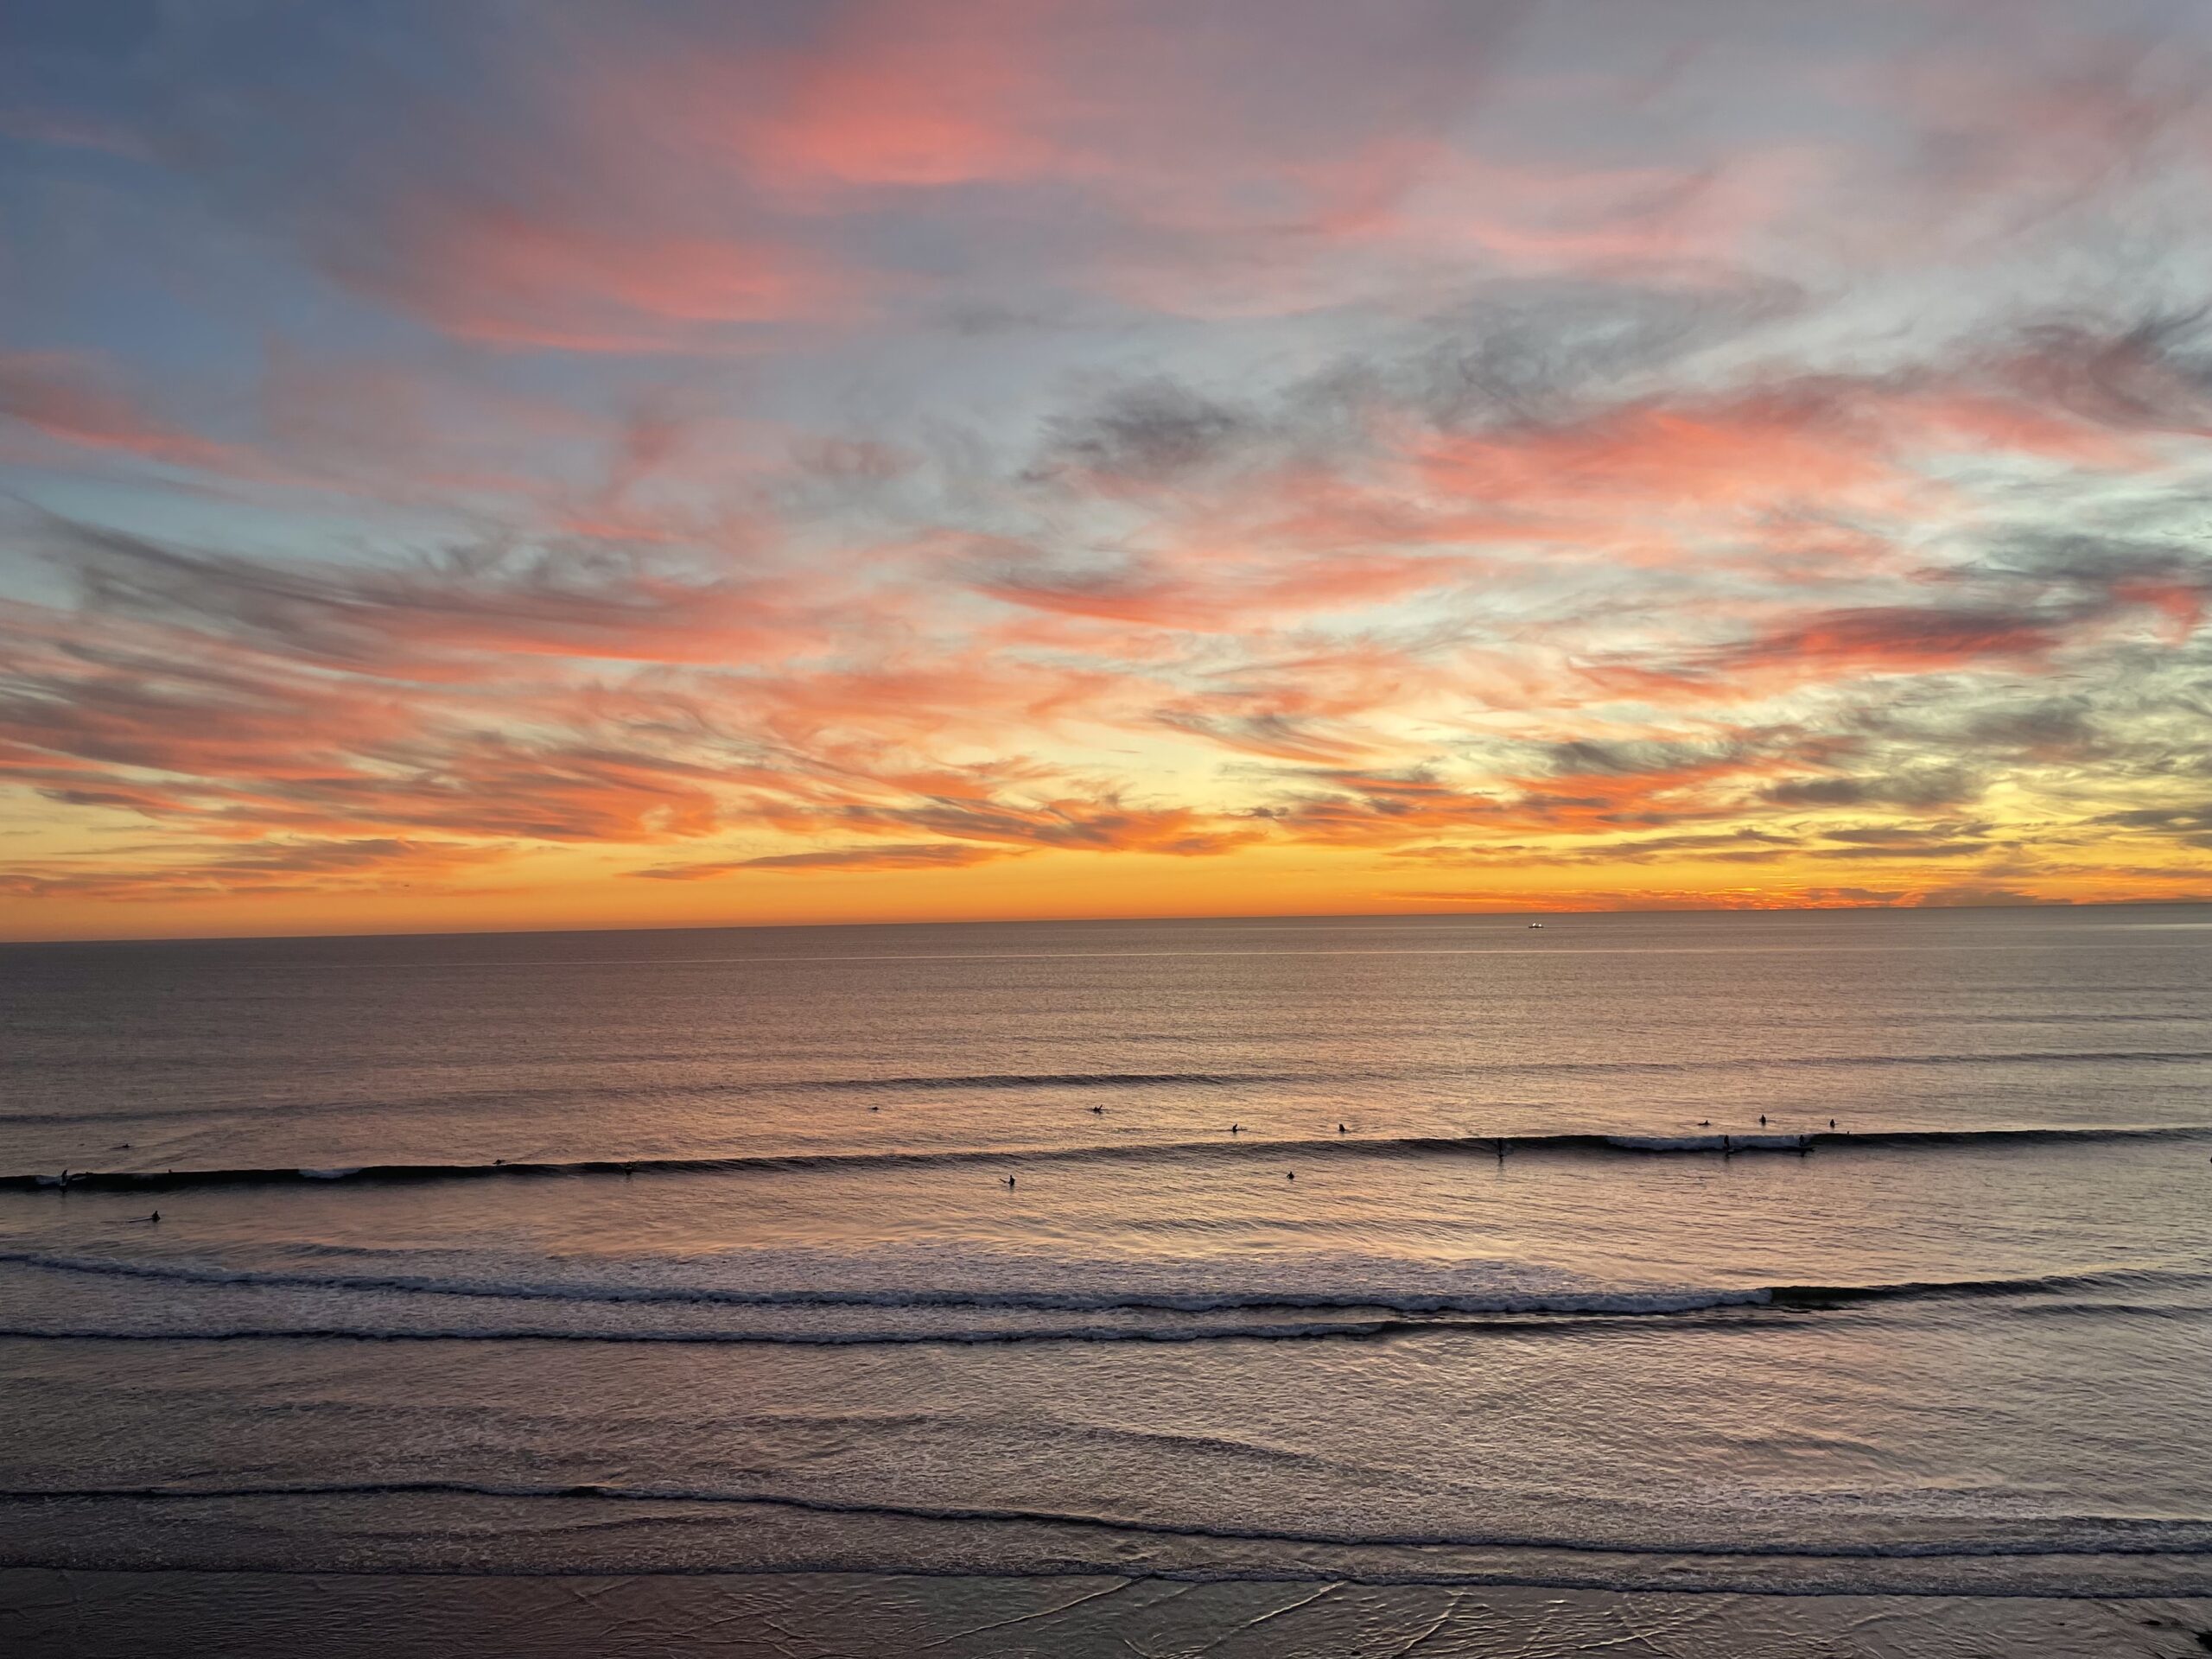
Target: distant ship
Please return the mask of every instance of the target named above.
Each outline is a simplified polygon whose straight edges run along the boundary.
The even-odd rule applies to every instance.
[[[1544,925],[1540,922],[1532,922],[1528,925],[1530,929],[1539,929],[1542,928]]]

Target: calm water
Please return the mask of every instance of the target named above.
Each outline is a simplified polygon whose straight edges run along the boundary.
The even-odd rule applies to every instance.
[[[2212,912],[2182,909],[1761,915],[1047,925],[0,948],[0,1563],[572,1573],[660,1568],[1185,1574],[1639,1587],[2206,1594],[2212,1573]]]

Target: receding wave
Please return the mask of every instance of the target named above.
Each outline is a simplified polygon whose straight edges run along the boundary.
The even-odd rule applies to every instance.
[[[924,1075],[806,1081],[765,1086],[772,1090],[836,1091],[883,1090],[906,1091],[1122,1087],[1137,1088],[1185,1085],[1211,1087],[1322,1081],[1319,1074],[1281,1072],[1255,1073],[1220,1073],[1199,1071],[1160,1072],[986,1073],[959,1075]]]
[[[1541,1550],[1624,1556],[1700,1554],[1808,1560],[1890,1560],[2039,1557],[2056,1555],[2200,1555],[2212,1554],[2212,1519],[2092,1515],[2038,1518],[2032,1536],[1914,1539],[1806,1543],[1713,1538],[1650,1540],[1437,1529],[1369,1532],[1217,1523],[1199,1520],[1151,1521],[1112,1514],[984,1505],[906,1503],[740,1487],[432,1478],[379,1481],[270,1481],[199,1485],[188,1484],[0,1487],[0,1501],[35,1502],[136,1501],[162,1502],[437,1496],[500,1499],[736,1505],[925,1522],[1078,1528],[1160,1538],[1193,1538],[1306,1546]]]
[[[892,1151],[797,1152],[776,1154],[453,1163],[406,1162],[311,1167],[252,1166],[150,1170],[71,1170],[69,1188],[98,1191],[156,1191],[207,1186],[448,1181],[500,1178],[575,1178],[1022,1163],[1135,1162],[1282,1156],[1356,1157],[1441,1155],[1503,1157],[1516,1153],[1746,1155],[1847,1147],[1932,1150],[1948,1147],[2201,1140],[2212,1138],[2212,1126],[2088,1126],[1655,1135],[1596,1132],[1452,1136],[1267,1138],[1257,1135],[1198,1141]],[[0,1190],[32,1191],[61,1186],[60,1173],[24,1173],[0,1176]]]

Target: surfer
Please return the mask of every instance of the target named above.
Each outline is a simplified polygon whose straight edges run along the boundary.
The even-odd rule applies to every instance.
[[[1347,1134],[1348,1130],[1345,1125],[1340,1122],[1338,1127],[1338,1132],[1340,1135]]]
[[[1241,1133],[1241,1123],[1233,1122],[1230,1131],[1233,1135]]]

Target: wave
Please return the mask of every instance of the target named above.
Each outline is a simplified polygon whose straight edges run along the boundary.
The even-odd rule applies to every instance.
[[[1300,1291],[1280,1288],[1185,1291],[1140,1288],[1087,1292],[1058,1289],[782,1288],[588,1283],[240,1268],[0,1249],[0,1263],[59,1272],[212,1286],[361,1292],[601,1305],[681,1305],[757,1307],[994,1311],[1074,1313],[1135,1312],[1193,1314],[1243,1311],[1364,1312],[1402,1315],[1440,1313],[1642,1315],[1694,1312],[1717,1307],[1765,1305],[1773,1294],[1765,1288],[1660,1287],[1572,1291],[1501,1289],[1475,1294]]]
[[[0,1487],[0,1502],[137,1501],[162,1503],[248,1499],[448,1496],[508,1499],[746,1506],[927,1522],[1074,1528],[1166,1539],[1191,1538],[1299,1546],[1538,1550],[1622,1556],[1714,1555],[1807,1560],[1907,1560],[2086,1555],[2212,1555],[2212,1519],[2092,1515],[2037,1518],[2043,1536],[1966,1537],[1809,1543],[1741,1540],[1635,1540],[1526,1533],[1425,1530],[1367,1533],[1290,1527],[1238,1526],[1197,1520],[1150,1521],[1114,1515],[986,1505],[906,1503],[754,1489],[703,1486],[426,1478],[353,1481],[273,1481],[202,1485],[166,1484],[58,1487]]]
[[[812,1091],[1030,1089],[1075,1089],[1101,1087],[1152,1087],[1185,1085],[1212,1087],[1323,1081],[1324,1074],[1280,1072],[1257,1073],[1221,1073],[1194,1071],[1164,1072],[984,1073],[961,1075],[922,1075],[865,1078],[812,1080],[768,1085],[767,1089]]]
[[[2156,1268],[1957,1281],[1909,1281],[1855,1285],[1785,1285],[1768,1287],[1772,1303],[1783,1307],[1814,1308],[1893,1301],[1946,1300],[2079,1294],[2101,1291],[2191,1287],[2212,1285],[2212,1273]]]
[[[2212,1273],[2149,1269],[1957,1281],[1914,1281],[1852,1285],[1792,1284],[1759,1287],[1634,1287],[1568,1290],[1498,1288],[1471,1291],[1301,1290],[1283,1287],[1182,1290],[1131,1286],[1090,1292],[1053,1288],[768,1287],[618,1284],[245,1268],[0,1249],[0,1263],[48,1271],[201,1286],[380,1294],[590,1306],[656,1306],[1084,1314],[1099,1313],[1367,1315],[1331,1322],[1333,1329],[1414,1319],[1428,1329],[1442,1315],[1603,1318],[1610,1321],[1744,1309],[1821,1310],[1867,1303],[2067,1295],[2098,1292],[2191,1288],[2212,1285]],[[1223,1330],[1224,1335],[1249,1333],[1249,1323]]]
[[[239,1325],[164,1329],[0,1326],[0,1339],[50,1342],[140,1343],[303,1341],[373,1343],[471,1342],[824,1347],[1142,1343],[1169,1344],[1247,1340],[1273,1342],[1367,1340],[1414,1334],[1569,1335],[1633,1327],[1641,1316],[1571,1315],[1550,1319],[1395,1318],[1144,1325],[1058,1325],[802,1331],[571,1330],[544,1327],[383,1328],[364,1325]],[[1742,1319],[1691,1317],[1669,1319],[1668,1329],[1745,1328]]]
[[[1184,1322],[1165,1325],[1057,1325],[822,1330],[573,1329],[553,1326],[388,1327],[366,1324],[240,1325],[161,1328],[0,1325],[0,1340],[67,1343],[515,1343],[798,1347],[978,1346],[1064,1344],[1369,1341],[1412,1336],[1546,1338],[1647,1333],[1656,1326],[1669,1333],[1786,1330],[1822,1309],[1899,1298],[1887,1291],[1862,1296],[1847,1289],[1825,1297],[1775,1294],[1770,1301],[1721,1303],[1655,1319],[1652,1313],[1544,1313],[1258,1321]],[[2019,1315],[2088,1316],[2101,1319],[2204,1320],[2212,1306],[2065,1301],[2016,1307]]]
[[[443,1181],[480,1179],[658,1175],[1021,1163],[1119,1163],[1267,1156],[1376,1157],[1430,1154],[1494,1156],[1530,1152],[1721,1154],[1807,1154],[1825,1147],[1907,1148],[2204,1140],[2212,1137],[2212,1126],[2088,1126],[1652,1135],[1594,1132],[1459,1136],[1267,1138],[1031,1147],[562,1160],[495,1160],[491,1163],[392,1163],[313,1167],[256,1166],[126,1171],[71,1170],[67,1185],[73,1191],[159,1191],[206,1186]],[[58,1172],[0,1174],[0,1191],[54,1189],[63,1185]]]

